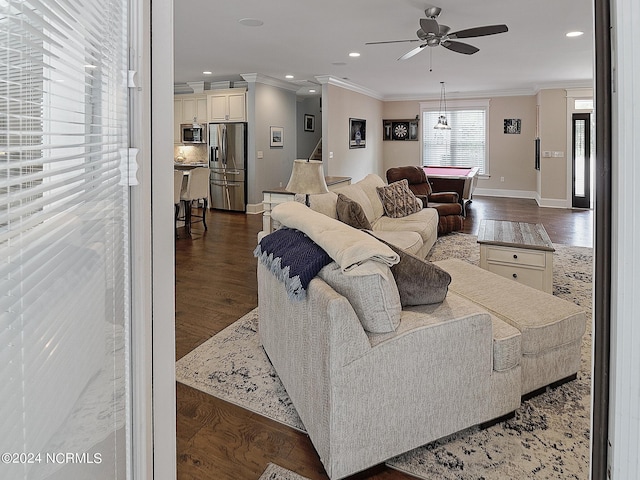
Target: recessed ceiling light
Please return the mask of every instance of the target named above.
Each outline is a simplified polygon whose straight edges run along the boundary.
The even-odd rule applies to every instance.
[[[316,93],[316,90],[315,89],[311,89],[310,88],[309,93]]]
[[[205,75],[212,75],[212,72],[210,71],[203,71],[202,73]]]
[[[293,79],[294,77],[293,75],[289,74],[285,75],[285,78],[288,79]]]
[[[243,18],[237,21],[239,23],[245,26],[252,27],[256,27],[261,26],[265,23],[264,22],[258,19],[252,18]]]
[[[573,32],[569,32],[565,35],[568,37],[576,37],[580,36],[584,34],[584,32],[580,31],[571,31]]]
[[[359,57],[360,55],[360,53],[356,52],[353,52],[349,53],[349,56],[352,57]]]

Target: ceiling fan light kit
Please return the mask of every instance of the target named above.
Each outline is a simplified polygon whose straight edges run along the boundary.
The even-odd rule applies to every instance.
[[[442,9],[438,7],[430,7],[425,10],[426,18],[420,19],[420,29],[416,31],[417,39],[370,42],[365,43],[368,45],[373,44],[395,43],[410,42],[423,42],[422,44],[398,58],[398,60],[405,60],[415,55],[421,51],[427,46],[431,47],[442,46],[454,52],[469,55],[477,53],[479,49],[472,45],[454,40],[465,38],[471,38],[498,34],[508,32],[508,27],[503,24],[475,27],[450,33],[450,26],[439,24],[436,19],[441,13]]]

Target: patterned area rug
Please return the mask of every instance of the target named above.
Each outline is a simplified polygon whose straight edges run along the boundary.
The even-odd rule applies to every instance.
[[[474,427],[416,449],[388,461],[387,466],[421,478],[450,480],[557,479],[589,479],[592,277],[593,261],[591,248],[555,245],[554,262],[554,294],[582,306],[587,312],[587,332],[583,340],[581,369],[577,379],[522,403],[514,418],[482,431]],[[176,374],[178,381],[303,431],[304,427],[258,341],[257,328],[258,317],[256,308],[178,361],[176,365]],[[439,239],[429,256],[433,261],[449,258],[460,258],[475,264],[479,264],[479,248],[474,235],[450,234]]]
[[[258,480],[309,480],[308,478],[299,475],[289,470],[272,463],[269,463],[267,467],[263,473]]]

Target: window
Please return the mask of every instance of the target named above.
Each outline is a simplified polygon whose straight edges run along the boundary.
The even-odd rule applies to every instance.
[[[49,478],[55,472],[61,478],[77,478],[58,460],[48,462],[45,453],[70,452],[77,458],[99,444],[100,459],[90,453],[85,457],[100,465],[100,474],[92,469],[92,478],[123,478],[127,463],[129,399],[128,347],[130,316],[128,187],[123,179],[129,132],[127,74],[128,36],[128,0],[0,0],[0,378],[1,452],[42,452],[42,459],[2,465],[2,478]]]
[[[444,113],[451,129],[447,130],[433,129],[441,112],[439,102],[429,102],[421,103],[422,131],[422,164],[426,166],[453,166],[478,167],[480,175],[489,173],[488,158],[488,100],[479,101],[461,101],[447,102],[447,109]]]

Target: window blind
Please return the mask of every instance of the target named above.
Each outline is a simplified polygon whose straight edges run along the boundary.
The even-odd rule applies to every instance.
[[[451,166],[478,167],[480,174],[488,173],[486,129],[487,108],[483,106],[461,107],[450,109],[444,112],[451,130],[433,129],[441,113],[437,105],[431,105],[422,109],[423,147],[422,164],[434,166]]]
[[[128,406],[127,342],[130,318],[128,242],[128,188],[121,179],[121,154],[128,146],[127,44],[128,0],[0,0],[0,399],[0,453],[41,453],[41,461],[2,464],[3,478],[45,478],[52,470],[65,468],[65,463],[45,462],[47,453],[68,452],[80,455],[112,435],[115,441],[110,443],[118,455],[102,451],[103,460],[92,478],[120,478],[126,445],[125,413]],[[118,459],[115,464],[105,461],[112,456]]]

